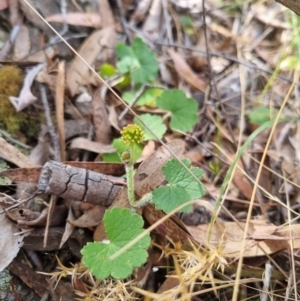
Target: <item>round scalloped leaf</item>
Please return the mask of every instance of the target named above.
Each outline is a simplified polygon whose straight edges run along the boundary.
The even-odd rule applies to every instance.
[[[165,91],[157,98],[156,103],[158,107],[171,112],[172,116],[171,115],[170,127],[175,130],[179,130],[186,133],[192,130],[193,126],[197,125],[198,119],[197,113],[198,109],[197,102],[191,98],[187,98],[184,92],[180,90],[169,90]]]
[[[159,139],[163,139],[162,138],[165,133],[167,129],[163,121],[162,117],[156,115],[148,114],[149,113],[145,114],[139,115],[139,118],[156,134]],[[139,125],[142,129],[144,133],[144,139],[145,141],[152,140],[157,140],[147,129],[135,116],[134,121],[134,122]]]
[[[116,46],[116,53],[119,60],[117,64],[118,69],[121,73],[125,73],[130,72],[131,80],[138,84],[144,84],[153,81],[157,76],[159,66],[154,52],[150,50],[148,46],[139,38],[136,38],[133,42],[131,46],[120,43]]]
[[[195,167],[191,167],[191,162],[187,159],[183,159],[182,162],[184,165],[188,167],[191,173],[188,172],[177,159],[173,158],[173,159],[167,162],[163,167],[163,173],[169,185],[164,187],[160,187],[156,189],[152,192],[152,201],[155,205],[156,208],[164,211],[168,213],[177,207],[189,201],[197,199],[202,197],[205,193],[205,189],[202,183],[197,182],[191,174],[192,172],[199,180],[203,175],[203,171],[200,169]],[[192,205],[187,205],[179,211],[182,212],[190,212],[192,208]]]
[[[86,267],[90,268],[93,275],[99,279],[104,279],[111,276],[117,279],[125,279],[132,273],[133,269],[139,267],[145,263],[148,256],[147,249],[151,242],[149,233],[148,234],[114,260],[109,259],[111,256],[144,231],[143,227],[144,222],[141,216],[133,212],[127,208],[114,207],[113,209],[106,211],[103,221],[106,232],[109,241],[88,243],[81,251],[83,258],[83,263]]]

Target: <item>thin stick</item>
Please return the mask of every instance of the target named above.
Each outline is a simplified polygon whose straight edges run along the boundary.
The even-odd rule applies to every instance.
[[[54,160],[60,162],[61,162],[60,148],[58,136],[57,135],[51,118],[49,105],[46,93],[46,89],[44,85],[40,83],[39,87],[41,96],[42,103],[44,108],[45,114],[46,119],[49,132],[49,133],[51,137],[54,149]]]
[[[23,204],[29,201],[38,195],[43,194],[39,192],[36,192],[28,198],[11,206],[2,210],[1,212],[0,210],[0,214],[6,213],[5,212],[18,207]]]
[[[25,149],[31,150],[33,148],[17,140],[12,137],[11,136],[10,134],[5,131],[1,129],[0,130],[0,136],[4,136],[5,140],[6,140],[21,147]]]
[[[11,48],[11,47],[13,44],[20,31],[22,22],[20,21],[19,23],[15,24],[10,34],[9,38],[5,43],[1,50],[0,55],[0,61],[6,60],[5,59]]]

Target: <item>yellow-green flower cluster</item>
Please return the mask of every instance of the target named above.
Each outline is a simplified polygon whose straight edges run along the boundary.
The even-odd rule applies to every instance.
[[[130,124],[123,128],[123,129],[121,132],[121,140],[126,144],[130,146],[134,145],[135,143],[138,144],[143,142],[144,138],[144,133],[140,126],[135,124]]]

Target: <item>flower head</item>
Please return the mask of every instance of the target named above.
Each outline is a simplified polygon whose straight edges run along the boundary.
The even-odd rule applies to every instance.
[[[130,163],[132,158],[131,159],[131,155],[130,151],[126,151],[121,154],[121,159],[123,163],[127,165],[128,164]]]
[[[130,146],[131,146],[136,143],[137,144],[143,142],[144,138],[144,133],[140,126],[135,124],[130,124],[123,128],[123,129],[121,132],[121,140],[126,144]]]

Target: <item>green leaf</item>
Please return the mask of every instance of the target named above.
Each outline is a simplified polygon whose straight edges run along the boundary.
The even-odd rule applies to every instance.
[[[108,242],[98,242],[88,243],[81,251],[83,258],[83,263],[86,267],[91,269],[92,274],[99,279],[104,279],[111,276],[117,279],[124,279],[132,273],[133,269],[139,267],[145,263],[148,256],[147,249],[149,246],[151,241],[149,233],[134,245],[114,260],[111,260],[110,257],[144,231],[143,227],[144,222],[141,216],[132,212],[127,208],[114,207],[112,210],[107,210],[103,218],[104,225],[108,239]]]
[[[164,91],[158,98],[156,102],[158,107],[162,108],[162,109],[170,111],[172,115],[170,124],[171,128],[175,130],[179,130],[187,133],[187,132],[191,131],[192,127],[195,126],[198,121],[197,110],[198,112],[198,106],[196,101],[191,98],[187,98],[183,91],[179,90],[170,90],[168,91]]]
[[[104,78],[107,78],[112,76],[116,74],[116,71],[113,65],[109,64],[105,64],[101,65],[101,66],[99,70],[99,75]]]
[[[158,136],[159,139],[163,139],[162,138],[166,131],[166,126],[164,125],[162,117],[155,115],[147,114],[143,114],[138,117]],[[145,141],[152,140],[157,140],[147,129],[135,116],[134,121],[134,122],[141,127],[144,132],[144,139]]]
[[[139,38],[136,38],[133,42],[131,46],[119,43],[116,48],[116,53],[119,60],[117,67],[121,73],[125,73],[129,72],[132,80],[137,84],[144,84],[153,81],[157,76],[159,68],[158,63],[156,59],[155,53],[149,49],[147,45]]]
[[[155,107],[156,105],[156,101],[157,97],[161,95],[164,90],[163,89],[155,88],[152,88],[148,89],[140,96],[135,104],[138,106],[145,106],[143,105]],[[132,92],[133,91],[128,91],[123,93],[122,97],[126,103],[131,104],[134,100],[138,91]]]
[[[112,145],[115,147],[117,151],[113,153],[106,153],[102,154],[102,158],[104,162],[112,162],[117,163],[122,162],[120,158],[120,154],[127,150],[128,150],[128,145],[127,145],[119,138],[117,138],[113,140]],[[143,150],[143,146],[140,144],[136,144],[135,146],[134,144],[134,148],[133,159],[135,163],[137,160],[141,155]]]
[[[168,213],[177,207],[191,200],[194,200],[202,197],[205,193],[205,189],[203,184],[197,182],[189,172],[174,158],[166,163],[163,167],[163,172],[166,179],[169,183],[170,186],[160,187],[152,192],[153,197],[152,201],[155,205],[157,209],[162,210]],[[203,175],[203,171],[200,169],[195,167],[191,167],[191,162],[187,159],[183,159],[182,163],[189,168],[189,169],[196,177],[200,179]],[[182,209],[181,212],[190,212],[192,208],[192,205],[188,205]]]
[[[270,116],[276,116],[278,112],[278,110],[274,109],[270,110],[270,108],[266,107],[261,107],[251,110],[249,110],[247,115],[251,123],[260,125],[270,120],[271,120]]]

